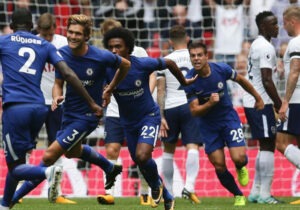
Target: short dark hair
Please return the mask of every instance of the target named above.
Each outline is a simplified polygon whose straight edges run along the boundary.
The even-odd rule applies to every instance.
[[[266,17],[273,16],[274,16],[274,13],[270,11],[263,11],[256,15],[256,19],[255,19],[257,27],[260,28],[260,26]]]
[[[11,23],[13,26],[24,25],[32,27],[33,24],[32,19],[32,15],[30,11],[28,9],[24,8],[21,8],[17,9],[13,12],[11,20]]]
[[[171,40],[181,40],[185,38],[187,36],[186,31],[184,26],[178,25],[176,25],[172,27],[169,32],[169,36]]]
[[[49,13],[44,13],[38,18],[37,25],[38,29],[41,30],[48,30],[52,27],[56,28],[56,20],[54,16],[55,15],[53,15]]]
[[[117,38],[123,39],[125,44],[129,51],[129,55],[130,54],[133,52],[135,39],[133,33],[127,29],[126,28],[118,27],[116,28],[114,28],[106,32],[103,39],[103,43],[104,47],[108,49],[108,42],[110,39]]]
[[[190,42],[188,45],[188,50],[191,51],[189,50],[197,48],[201,48],[203,49],[205,54],[207,54],[207,46],[203,43],[200,41],[193,41],[195,42]]]

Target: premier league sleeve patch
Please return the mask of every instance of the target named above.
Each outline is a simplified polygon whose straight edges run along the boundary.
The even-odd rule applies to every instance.
[[[271,60],[271,56],[270,53],[266,53],[265,55],[265,59],[269,61]]]

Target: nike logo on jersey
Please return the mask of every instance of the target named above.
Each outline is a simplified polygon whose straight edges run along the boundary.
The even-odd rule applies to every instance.
[[[195,91],[196,95],[198,95],[204,92],[204,90],[199,90],[201,91],[196,92]]]

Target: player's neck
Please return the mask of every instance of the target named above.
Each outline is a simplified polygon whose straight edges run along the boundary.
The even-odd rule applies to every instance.
[[[206,63],[206,64],[202,69],[198,71],[198,75],[203,78],[209,77],[211,73],[210,67],[208,63]]]
[[[86,54],[88,50],[88,45],[86,44],[85,43],[82,47],[74,49],[72,49],[72,54],[76,56],[82,56]]]
[[[25,31],[30,33],[32,31],[25,27],[19,27],[15,30],[14,31],[14,32],[21,31]]]
[[[187,49],[187,45],[186,44],[183,44],[179,45],[174,45],[173,48],[174,50],[178,50]]]
[[[297,26],[295,30],[295,36],[299,36],[300,34],[300,26]]]
[[[266,39],[266,40],[270,42],[271,40],[271,36],[270,36],[263,34],[258,34],[262,36]]]

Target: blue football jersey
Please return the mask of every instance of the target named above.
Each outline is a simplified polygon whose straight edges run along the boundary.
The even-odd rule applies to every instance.
[[[124,79],[118,86],[114,92],[114,97],[115,97],[119,107],[120,116],[120,120],[123,125],[131,125],[137,123],[147,115],[154,113],[159,109],[158,105],[154,102],[149,86],[149,77],[151,73],[157,70],[161,70],[166,68],[166,65],[164,59],[156,59],[148,57],[140,57],[130,56],[131,67],[127,75]],[[113,71],[108,70],[108,82],[112,81]]]
[[[54,65],[63,59],[53,45],[43,39],[25,31],[19,31],[12,34],[0,36],[0,60],[2,65],[4,81],[2,86],[3,90],[3,100],[4,104],[9,102],[18,103],[33,103],[44,104],[45,102],[43,94],[40,88],[41,78],[46,62],[48,62]]]
[[[233,106],[231,99],[229,95],[226,81],[229,79],[235,80],[237,73],[228,65],[224,63],[209,63],[210,68],[212,73],[207,77],[203,78],[199,76],[194,83],[184,88],[186,92],[189,103],[190,102],[198,98],[199,104],[203,104],[208,101],[212,93],[219,93],[220,100],[215,106],[210,109],[208,113],[200,118],[201,121],[210,121],[221,120],[232,119],[231,112],[236,118],[236,115],[234,111]],[[197,74],[194,68],[187,74],[186,78],[191,78]]]
[[[109,67],[114,70],[114,74],[121,62],[121,57],[112,53],[107,50],[101,50],[93,46],[89,46],[88,52],[83,56],[74,56],[71,51],[71,49],[67,46],[60,48],[59,51],[67,63],[70,68],[72,68],[90,95],[98,105],[102,105],[102,96],[104,83],[106,80],[106,68]],[[64,108],[64,117],[68,117],[89,120],[89,119],[94,120],[98,119],[94,115],[87,103],[71,86],[67,84],[65,101],[63,106]],[[61,74],[56,70],[56,77],[62,79]]]

